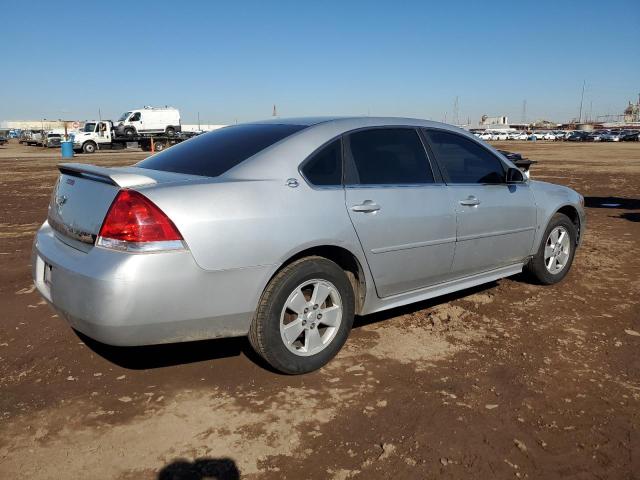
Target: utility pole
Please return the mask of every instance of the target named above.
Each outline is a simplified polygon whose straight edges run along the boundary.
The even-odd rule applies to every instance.
[[[527,120],[526,121],[527,115],[527,103],[526,99],[524,99],[522,104],[521,121],[521,123],[525,124]]]
[[[272,116],[275,117],[277,116],[277,113],[276,106],[274,103],[273,107]]]
[[[581,98],[580,104],[579,115],[578,123],[581,123],[582,121],[582,112],[583,106],[584,94],[586,82],[584,79],[583,84]]]
[[[459,123],[459,98],[460,97],[456,96],[454,101],[453,110],[453,118],[452,120],[453,124],[457,126]]]
[[[200,120],[200,114],[201,113],[197,112],[198,124],[198,131],[201,131]]]

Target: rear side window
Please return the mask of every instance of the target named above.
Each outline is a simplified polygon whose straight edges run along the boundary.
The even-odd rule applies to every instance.
[[[136,167],[186,174],[214,177],[221,175],[250,157],[292,134],[306,127],[302,125],[266,124],[246,124],[226,127],[201,135],[179,144],[139,162]]]
[[[341,185],[342,181],[342,165],[341,142],[339,139],[332,142],[311,156],[303,165],[302,172],[307,180],[312,184],[318,186],[332,186]]]
[[[454,133],[439,131],[426,130],[426,135],[447,183],[478,184],[492,184],[505,182],[505,171],[502,162],[493,154],[475,141]]]
[[[433,175],[424,148],[416,130],[405,128],[388,128],[383,129],[373,129],[356,132],[346,137],[350,161],[347,173],[347,184],[373,185],[394,184],[417,184],[434,183]]]

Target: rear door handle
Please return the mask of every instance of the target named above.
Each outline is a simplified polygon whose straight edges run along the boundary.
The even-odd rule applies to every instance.
[[[472,195],[471,195],[466,198],[467,199],[461,200],[459,201],[460,205],[467,206],[476,206],[480,204],[480,200],[476,197]]]
[[[379,205],[374,202],[370,200],[366,200],[361,204],[355,205],[351,207],[351,211],[358,212],[369,213],[377,211],[381,209]]]

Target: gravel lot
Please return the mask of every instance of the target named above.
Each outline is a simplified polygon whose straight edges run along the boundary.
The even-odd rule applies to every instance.
[[[568,278],[559,285],[544,288],[515,277],[416,305],[358,319],[344,350],[324,370],[295,378],[273,373],[254,356],[245,338],[133,349],[111,348],[81,339],[36,294],[30,278],[30,250],[34,232],[44,219],[60,152],[10,143],[0,151],[0,478],[50,479],[71,478],[130,479],[236,479],[518,478],[633,479],[640,473],[640,184],[640,143],[592,144],[504,142],[498,147],[520,152],[540,162],[531,170],[534,178],[568,185],[586,196],[589,229]],[[110,165],[132,164],[149,154],[133,151],[78,155],[76,161]]]

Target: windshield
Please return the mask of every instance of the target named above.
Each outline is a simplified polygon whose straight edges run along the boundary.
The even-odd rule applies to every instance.
[[[95,129],[95,123],[85,123],[84,127],[82,131],[87,132],[93,132]]]
[[[127,120],[129,116],[132,112],[130,111],[123,113],[122,116],[117,120],[119,121],[123,121]]]

